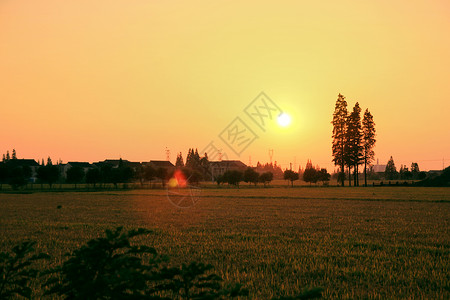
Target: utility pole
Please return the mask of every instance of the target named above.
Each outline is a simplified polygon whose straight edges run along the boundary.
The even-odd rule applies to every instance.
[[[269,153],[270,163],[272,166],[272,162],[274,150],[273,149],[269,149]]]
[[[166,146],[165,151],[166,157],[166,161],[170,161],[170,151]]]

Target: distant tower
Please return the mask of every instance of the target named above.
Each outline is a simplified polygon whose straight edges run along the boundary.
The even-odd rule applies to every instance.
[[[166,161],[170,161],[170,151],[166,146],[165,151],[166,157]]]
[[[251,168],[252,164],[251,159],[251,154],[249,157],[249,165]]]
[[[273,149],[269,149],[269,152],[270,164],[272,164],[273,155],[274,151]]]
[[[219,161],[222,161],[222,150],[220,149],[218,153]]]

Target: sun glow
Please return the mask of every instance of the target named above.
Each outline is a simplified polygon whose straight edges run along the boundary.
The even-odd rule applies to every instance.
[[[287,113],[283,112],[278,116],[277,121],[280,126],[284,127],[288,126],[291,122],[291,118]]]

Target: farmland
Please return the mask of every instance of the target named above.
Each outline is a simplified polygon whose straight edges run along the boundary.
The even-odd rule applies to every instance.
[[[86,192],[36,192],[27,194],[0,193],[0,250],[5,251],[21,240],[30,239],[38,242],[37,248],[52,255],[51,266],[61,262],[65,253],[78,247],[90,239],[101,235],[104,229],[122,226],[129,228],[142,227],[152,229],[153,233],[139,241],[153,246],[161,253],[168,254],[174,264],[196,260],[211,263],[226,282],[241,282],[248,288],[253,298],[264,299],[276,296],[297,294],[303,287],[324,287],[324,298],[450,298],[450,190],[446,188],[380,187],[372,188],[303,187],[291,188],[208,188],[199,191],[196,205],[190,208],[180,209],[170,203],[163,189]]]

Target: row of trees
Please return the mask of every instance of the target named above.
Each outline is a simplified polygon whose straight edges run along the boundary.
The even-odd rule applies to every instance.
[[[256,184],[261,183],[266,187],[273,179],[273,173],[271,172],[257,173],[253,168],[249,167],[243,172],[237,170],[233,170],[227,171],[223,174],[216,177],[215,180],[218,185],[225,183],[239,187],[239,183],[243,181],[250,184],[258,185]]]
[[[394,162],[393,157],[391,156],[386,166],[385,171],[385,180],[404,179],[409,180],[413,179],[417,179],[422,180],[426,178],[426,172],[422,172],[420,171],[418,163],[414,162],[411,163],[411,167],[410,169],[405,165],[401,165],[401,166],[398,172]]]
[[[215,180],[218,185],[225,183],[232,185],[239,186],[239,183],[243,181],[244,182],[255,185],[262,182],[265,188],[274,178],[273,172],[265,172],[261,173],[257,172],[254,168],[249,167],[243,172],[237,170],[227,171],[222,175],[218,176]],[[302,174],[302,177],[305,182],[316,183],[321,180],[324,184],[330,180],[331,175],[324,168],[320,169],[314,168],[310,160],[309,160],[307,164],[306,168]],[[294,180],[295,181],[300,179],[300,173],[292,170],[285,170],[283,173],[283,179],[289,181],[293,187]]]
[[[357,101],[350,114],[347,109],[347,103],[344,96],[339,94],[337,99],[333,116],[332,154],[335,165],[339,166],[341,175],[338,177],[343,187],[345,183],[345,176],[344,174],[346,166],[348,171],[349,185],[351,185],[351,171],[353,168],[354,180],[354,186],[359,185],[359,180],[357,174],[359,173],[358,169],[360,165],[364,164],[364,174],[365,186],[367,186],[367,171],[368,167],[374,158],[374,153],[373,149],[376,141],[375,137],[376,133],[373,117],[368,109],[365,110],[362,122],[360,117],[361,109]]]

